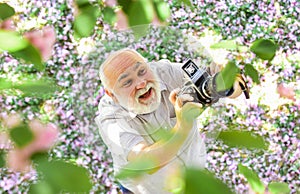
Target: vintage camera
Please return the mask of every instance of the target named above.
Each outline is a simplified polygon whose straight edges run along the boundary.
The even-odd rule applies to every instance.
[[[215,75],[210,75],[210,74],[207,67],[200,67],[200,68],[190,59],[189,59],[183,64],[182,69],[185,73],[187,76],[187,80],[185,84],[181,89],[178,95],[187,93],[193,96],[195,102],[198,102],[204,105],[208,105],[212,104],[216,102],[221,98],[227,97],[231,95],[234,91],[233,87],[230,88],[223,91],[217,91],[216,78],[220,74],[216,73]],[[249,98],[249,93],[245,91],[249,88],[245,88],[247,87],[244,82],[244,84],[240,84],[240,85],[246,96],[246,98]]]

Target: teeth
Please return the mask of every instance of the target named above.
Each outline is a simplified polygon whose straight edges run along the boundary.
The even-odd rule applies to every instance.
[[[144,94],[140,95],[139,99],[140,98],[142,97],[143,99],[143,96],[147,94],[150,90],[152,88],[149,88]]]

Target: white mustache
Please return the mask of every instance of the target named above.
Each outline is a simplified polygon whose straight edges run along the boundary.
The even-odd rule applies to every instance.
[[[150,88],[155,88],[154,84],[150,82],[150,83],[147,84],[145,88],[138,90],[136,94],[136,99],[137,99],[142,95],[146,93]]]

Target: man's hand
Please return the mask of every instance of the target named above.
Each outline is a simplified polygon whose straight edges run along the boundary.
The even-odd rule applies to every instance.
[[[244,92],[245,97],[248,99],[249,99],[249,88],[247,86],[244,76],[242,74],[238,74],[235,81],[233,85],[234,93],[229,96],[228,97],[232,99],[236,98],[242,94]],[[209,72],[212,76],[213,75],[221,71],[224,67],[222,64],[217,64],[213,62],[210,66],[209,68]]]
[[[249,89],[247,85],[243,76],[244,75],[238,74],[236,78],[236,82],[235,80],[233,87],[234,91],[230,96],[227,96],[232,99],[236,98],[242,94],[244,91],[244,94],[247,100],[248,98],[249,100],[250,95],[249,97]]]
[[[193,122],[196,118],[200,115],[202,106],[200,103],[196,103],[192,101],[194,100],[191,95],[187,94],[178,95],[181,89],[177,88],[172,91],[169,97],[170,102],[172,103],[175,109],[176,116],[177,120],[177,125],[181,128],[183,128],[189,130],[192,128]]]

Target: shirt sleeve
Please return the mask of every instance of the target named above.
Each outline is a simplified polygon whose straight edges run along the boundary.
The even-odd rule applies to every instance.
[[[170,87],[171,90],[179,87],[179,88],[183,86],[186,81],[186,76],[185,78],[184,72],[181,68],[183,64],[181,63],[172,63],[168,60],[161,60],[155,63],[156,71],[160,79],[166,86]]]
[[[144,141],[143,137],[135,133],[129,132],[133,130],[129,125],[124,122],[118,122],[117,120],[113,119],[104,119],[104,120],[98,117],[97,116],[95,120],[99,128],[99,131],[102,139],[107,146],[111,153],[117,155],[121,156],[126,160],[129,153],[132,149],[134,146],[143,141]]]

